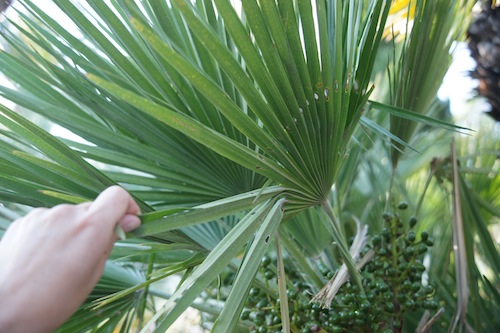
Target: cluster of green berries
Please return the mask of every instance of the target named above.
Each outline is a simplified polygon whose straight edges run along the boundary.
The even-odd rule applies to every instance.
[[[242,311],[241,319],[250,321],[253,324],[249,327],[251,332],[266,333],[275,333],[282,332],[282,323],[280,309],[280,299],[276,297],[272,297],[261,288],[255,287],[250,290],[246,305],[246,310]],[[312,326],[312,331],[308,328],[310,320],[306,318],[312,308],[319,308],[317,304],[313,304],[309,303],[312,295],[312,289],[304,282],[291,265],[285,265],[285,269],[288,281],[292,281],[294,286],[290,285],[287,289],[288,306],[289,310],[291,324],[294,332],[320,332]],[[266,256],[262,260],[262,273],[268,283],[273,279],[275,283],[276,275],[270,264],[271,259]]]
[[[411,217],[406,226],[402,221],[398,213],[393,214],[388,213],[384,215],[385,226],[382,230],[380,235],[373,236],[369,247],[375,251],[375,256],[362,270],[364,293],[361,297],[370,302],[364,306],[370,306],[373,310],[364,318],[367,323],[378,323],[379,330],[370,330],[375,332],[387,330],[387,332],[400,331],[402,327],[404,314],[418,311],[422,309],[436,310],[439,306],[434,299],[435,289],[431,284],[422,284],[422,276],[426,269],[423,263],[423,258],[429,247],[433,247],[433,241],[427,232],[423,231],[418,237],[414,229],[417,222],[416,217]],[[407,209],[407,204],[403,202],[398,205],[399,210]]]
[[[438,304],[433,298],[435,291],[431,285],[422,283],[422,275],[426,269],[423,263],[423,256],[434,243],[426,231],[417,236],[414,230],[417,220],[412,217],[406,225],[401,221],[399,214],[384,214],[385,226],[380,235],[375,235],[363,251],[365,253],[371,249],[375,253],[373,258],[362,270],[361,274],[364,291],[349,283],[343,285],[328,308],[323,308],[317,303],[311,303],[312,293],[311,289],[294,270],[292,266],[286,267],[287,279],[292,282],[287,289],[288,303],[292,331],[303,333],[335,333],[360,332],[391,333],[402,329],[405,314],[425,309],[434,310],[438,308]],[[251,288],[246,307],[240,319],[252,322],[250,332],[267,333],[281,332],[280,299],[273,298],[261,288]],[[266,280],[274,280],[276,276],[268,256],[262,259],[261,270]],[[328,279],[334,274],[323,266],[319,268],[322,274]],[[407,204],[401,202],[397,209],[406,210]]]

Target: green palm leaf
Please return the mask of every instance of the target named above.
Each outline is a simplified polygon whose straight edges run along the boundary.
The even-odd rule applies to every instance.
[[[411,23],[411,31],[406,36],[399,54],[393,56],[390,77],[390,103],[395,106],[405,108],[421,115],[430,114],[433,108],[433,104],[436,99],[437,92],[451,62],[451,54],[453,47],[453,43],[464,35],[464,31],[468,25],[469,15],[475,2],[465,0],[461,1],[415,1],[415,19]],[[410,142],[416,132],[417,123],[398,117],[391,116],[391,132],[406,142]],[[394,169],[401,157],[401,149],[393,149],[392,158]],[[401,148],[400,144],[395,145]]]

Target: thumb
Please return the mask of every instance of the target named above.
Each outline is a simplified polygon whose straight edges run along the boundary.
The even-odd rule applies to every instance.
[[[117,186],[111,186],[102,192],[91,204],[87,211],[89,215],[90,223],[104,223],[113,229],[117,223],[124,223],[124,229],[132,229],[140,224],[140,220],[137,216],[140,212],[140,208],[128,192],[121,187]]]

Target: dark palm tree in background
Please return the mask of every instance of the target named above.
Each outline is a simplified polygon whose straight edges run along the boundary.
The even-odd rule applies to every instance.
[[[491,106],[491,110],[487,113],[497,121],[500,121],[500,8],[491,1],[487,1],[483,3],[480,14],[479,12],[468,29],[469,45],[472,56],[477,64],[476,70],[472,71],[471,76],[479,80],[478,94],[486,98]]]
[[[4,0],[0,1],[0,12],[4,12],[13,2],[13,0]]]

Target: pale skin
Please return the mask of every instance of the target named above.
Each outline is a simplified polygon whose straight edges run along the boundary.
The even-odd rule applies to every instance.
[[[11,224],[0,243],[0,333],[47,333],[52,332],[67,320],[84,301],[102,275],[105,263],[117,238],[115,228],[118,223],[126,233],[140,226],[139,216],[140,210],[138,205],[125,190],[117,186],[112,186],[101,193],[95,201],[76,205],[60,205],[50,209],[38,208]]]

